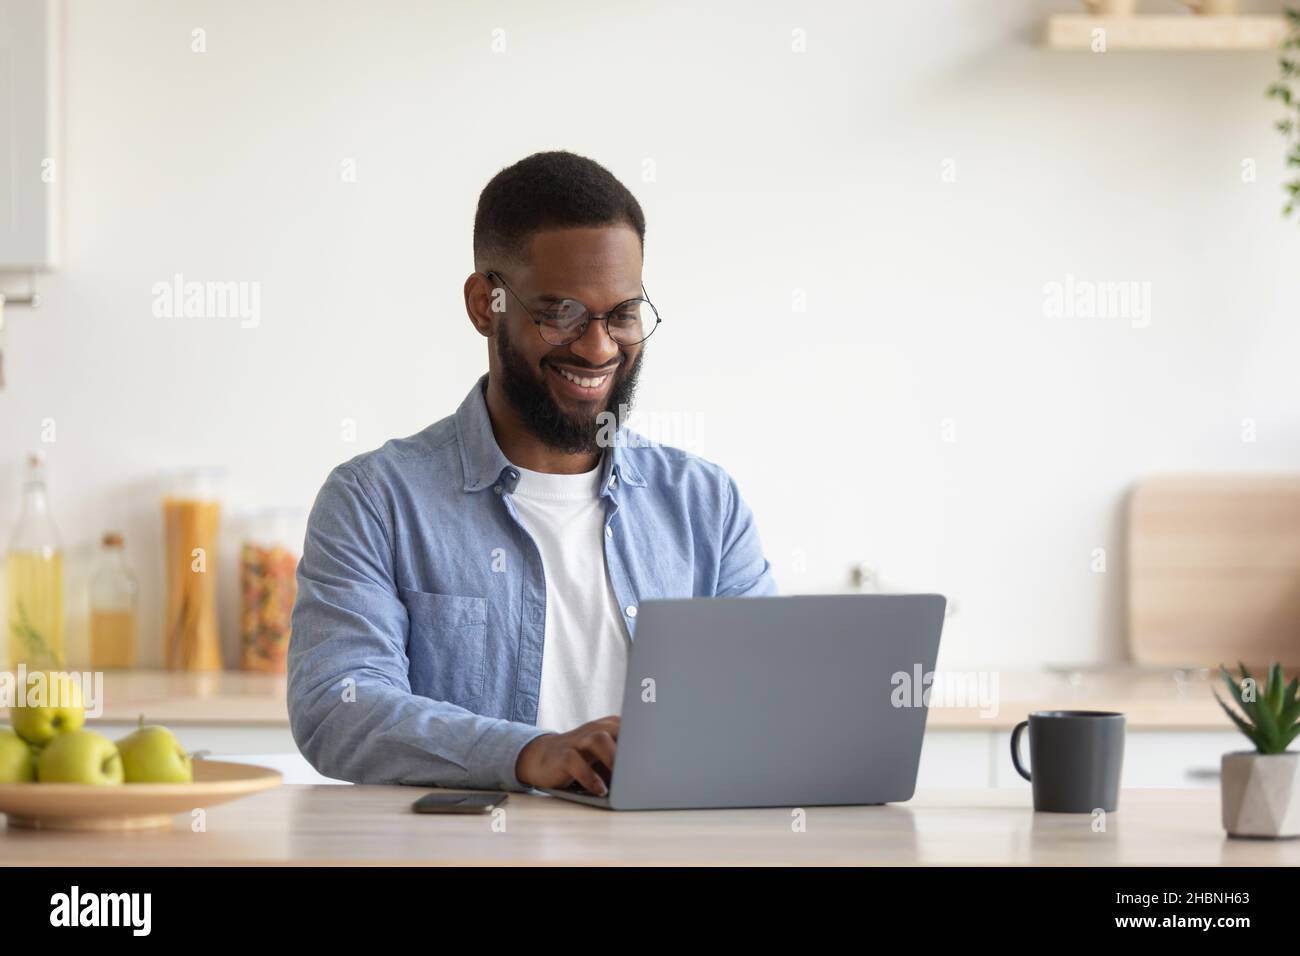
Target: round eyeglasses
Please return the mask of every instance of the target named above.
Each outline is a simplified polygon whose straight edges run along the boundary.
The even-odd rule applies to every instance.
[[[645,341],[662,321],[653,305],[647,297],[639,297],[623,301],[603,314],[595,314],[582,302],[569,298],[549,298],[540,310],[530,309],[505,281],[499,272],[491,271],[484,274],[491,281],[498,281],[519,303],[530,316],[544,341],[553,346],[564,346],[580,339],[593,319],[603,321],[608,335],[616,343],[623,346],[633,346]]]

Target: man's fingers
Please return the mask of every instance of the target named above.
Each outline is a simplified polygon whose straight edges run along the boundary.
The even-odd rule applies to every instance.
[[[600,761],[607,769],[613,771],[616,748],[615,738],[607,731],[601,730],[586,735],[578,744],[578,749]]]
[[[609,733],[613,737],[617,739],[618,733],[621,723],[621,719],[619,715],[610,715],[590,722],[583,727],[583,729],[592,730],[603,730]]]
[[[598,796],[605,796],[608,791],[604,781],[590,764],[584,754],[575,749],[571,749],[566,755],[563,766],[568,773],[587,791]]]

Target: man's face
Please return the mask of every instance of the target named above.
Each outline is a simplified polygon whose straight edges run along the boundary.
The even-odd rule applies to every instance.
[[[621,418],[633,398],[643,345],[619,345],[610,338],[602,321],[591,321],[578,340],[556,347],[543,339],[529,314],[507,292],[508,308],[496,324],[496,357],[503,391],[530,431],[551,447],[570,453],[597,451],[605,411]],[[542,314],[559,299],[577,299],[598,315],[641,294],[641,246],[636,234],[629,226],[617,226],[545,230],[532,236],[526,266],[512,266],[504,276],[511,289],[535,313]]]

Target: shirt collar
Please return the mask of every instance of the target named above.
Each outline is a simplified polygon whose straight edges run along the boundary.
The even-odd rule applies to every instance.
[[[497,444],[486,407],[485,392],[488,377],[485,373],[475,384],[457,410],[454,417],[464,476],[464,491],[471,492],[490,487],[503,487],[512,491],[518,480],[518,470],[508,460]],[[635,439],[620,425],[613,447],[605,457],[602,479],[602,495],[606,495],[620,483],[644,488],[646,483],[625,450]]]

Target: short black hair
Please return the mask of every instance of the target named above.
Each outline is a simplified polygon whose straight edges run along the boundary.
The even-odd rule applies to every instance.
[[[565,151],[537,152],[496,173],[480,193],[474,224],[473,248],[476,267],[489,268],[502,261],[523,261],[531,234],[541,229],[596,226],[625,223],[634,229],[644,249],[645,221],[640,205],[630,191],[605,168],[591,159]]]

